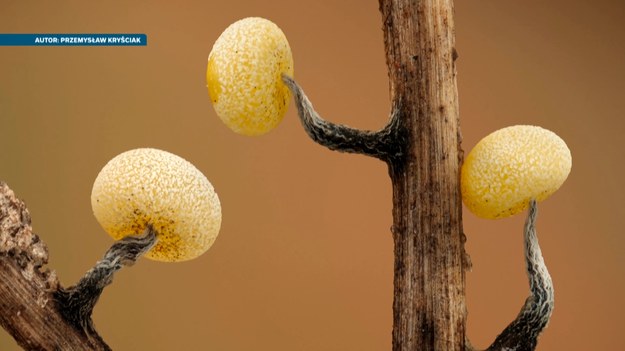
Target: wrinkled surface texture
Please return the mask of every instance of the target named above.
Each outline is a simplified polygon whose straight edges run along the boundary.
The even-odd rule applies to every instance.
[[[565,181],[571,169],[572,161],[570,151],[564,141],[553,132],[536,126],[519,125],[501,129],[492,133],[480,141],[469,153],[462,168],[462,191],[463,201],[472,212],[482,218],[494,219],[507,217],[518,213],[526,209],[531,198],[541,201],[553,194]]]
[[[228,127],[237,133],[245,135],[259,135],[264,134],[276,127],[285,115],[290,97],[290,92],[281,80],[281,74],[293,75],[293,58],[287,39],[278,26],[272,22],[263,18],[253,17],[243,19],[234,23],[227,28],[216,41],[209,56],[206,77],[210,97],[217,114]]]
[[[183,261],[195,258],[205,252],[214,242],[221,226],[221,209],[219,199],[212,186],[205,176],[189,162],[173,154],[155,149],[135,149],[118,155],[106,164],[95,180],[92,191],[91,200],[94,215],[107,233],[117,240],[129,235],[140,235],[150,223],[158,234],[158,242],[145,256],[160,261]]]

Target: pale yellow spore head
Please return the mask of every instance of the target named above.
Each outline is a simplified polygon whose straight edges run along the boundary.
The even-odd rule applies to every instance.
[[[221,224],[221,208],[219,199],[213,187],[204,175],[190,163],[179,156],[160,150],[148,148],[129,150],[117,156],[108,162],[99,173],[92,188],[91,201],[93,212],[97,220],[107,233],[117,240],[129,235],[140,235],[150,223],[156,232],[158,240],[156,244],[145,256],[153,260],[170,262],[190,260],[203,254],[214,242],[219,232]]]
[[[518,125],[498,130],[483,138],[471,151],[466,158],[461,172],[461,189],[464,202],[471,212],[482,218],[495,219],[511,216],[526,209],[531,198],[541,201],[553,194],[565,181],[571,169],[572,162],[571,153],[564,141],[553,132],[536,126]]]
[[[291,50],[285,35],[276,24],[264,18],[250,17],[238,21],[230,25],[220,36],[215,43],[209,55],[206,77],[209,94],[216,113],[227,126],[237,133],[250,136],[265,134],[277,126],[285,115],[291,94],[289,89],[282,81],[281,74],[293,75],[293,60]]]

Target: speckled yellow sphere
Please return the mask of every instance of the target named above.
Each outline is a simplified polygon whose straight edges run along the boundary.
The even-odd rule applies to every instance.
[[[129,235],[137,235],[143,233],[149,223],[156,231],[158,240],[156,244],[145,256],[154,260],[171,262],[190,260],[203,254],[214,242],[219,232],[221,224],[221,208],[219,199],[213,187],[204,175],[190,163],[182,158],[168,152],[149,148],[143,148],[125,152],[110,160],[99,173],[94,183],[91,196],[92,209],[97,220],[107,233],[117,240]]]
[[[571,153],[564,141],[553,132],[536,126],[519,125],[501,129],[492,133],[480,141],[466,157],[461,174],[461,182],[463,201],[470,211],[481,218],[494,219],[507,217],[527,209],[530,198],[541,201],[553,194],[565,181],[570,171],[572,163]]]
[[[281,79],[282,73],[293,76],[293,60],[291,50],[284,34],[276,24],[264,18],[252,17],[240,20],[230,25],[216,41],[209,56],[206,77],[209,94],[217,114],[228,127],[237,133],[250,136],[265,134],[277,126],[285,115],[290,98],[290,91]]]

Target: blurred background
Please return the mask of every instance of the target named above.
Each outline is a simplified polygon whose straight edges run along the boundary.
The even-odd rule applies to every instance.
[[[87,2],[81,1],[43,2],[4,0],[0,5],[0,33],[147,33],[148,47],[0,47],[0,177],[28,204],[34,229],[49,246],[51,268],[56,270],[64,286],[73,284],[99,259],[113,240],[101,229],[90,211],[91,185],[102,166],[115,155],[136,147],[156,147],[178,154],[196,165],[211,181],[223,201],[223,227],[215,244],[204,256],[190,262],[168,264],[145,260],[118,273],[96,307],[94,318],[98,331],[114,350],[390,350],[391,340],[392,269],[391,188],[385,164],[371,158],[328,151],[312,142],[301,129],[292,104],[281,126],[265,136],[252,138],[234,134],[214,115],[205,84],[206,60],[214,41],[230,23],[247,16],[263,16],[277,23],[287,35],[294,55],[296,78],[324,118],[364,129],[378,129],[388,121],[389,98],[379,10],[377,1],[287,1]],[[535,124],[554,131],[567,142],[573,154],[573,170],[563,188],[539,206],[538,230],[543,252],[556,288],[556,307],[550,325],[540,339],[538,350],[625,350],[625,263],[623,157],[625,70],[625,4],[621,1],[598,0],[510,1],[484,0],[455,2],[461,123],[466,153],[487,133],[513,124]],[[473,268],[467,275],[468,335],[474,345],[483,349],[515,318],[528,293],[522,250],[523,216],[494,221],[482,220],[465,211],[464,221]],[[18,350],[12,338],[0,330],[0,351]]]

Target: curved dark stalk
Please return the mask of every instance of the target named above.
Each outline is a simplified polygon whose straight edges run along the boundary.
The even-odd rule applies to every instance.
[[[536,201],[531,199],[528,215],[525,226],[525,255],[530,287],[530,294],[516,319],[499,335],[487,351],[502,351],[506,350],[525,351],[535,350],[539,335],[548,324],[554,307],[554,291],[552,281],[544,261],[538,241],[535,226],[537,211]]]
[[[303,127],[312,140],[332,150],[342,152],[362,154],[374,157],[386,162],[403,156],[403,148],[407,144],[400,133],[399,124],[401,120],[398,115],[399,108],[394,108],[389,123],[382,129],[378,131],[363,131],[339,124],[329,122],[320,117],[302,89],[291,76],[283,75],[282,79],[294,95],[299,117]]]
[[[86,331],[90,334],[96,334],[91,317],[93,309],[105,287],[113,282],[113,274],[125,266],[131,266],[157,242],[156,232],[149,225],[142,236],[128,236],[114,243],[105,254],[102,260],[98,261],[95,266],[86,273],[76,285],[65,289],[61,288],[54,294],[60,306],[60,311],[64,318],[76,327]]]

